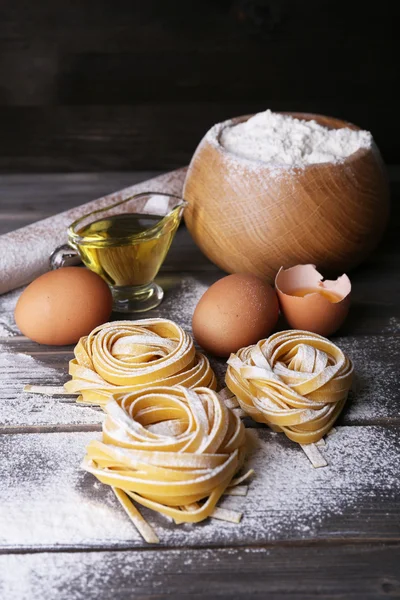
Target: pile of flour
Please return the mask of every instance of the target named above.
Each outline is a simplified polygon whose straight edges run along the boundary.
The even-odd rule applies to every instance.
[[[221,133],[220,142],[225,149],[237,156],[248,159],[276,165],[287,165],[295,167],[303,167],[310,164],[331,162],[336,163],[340,162],[361,148],[370,148],[373,140],[372,136],[368,131],[345,128],[337,129],[329,129],[320,125],[315,120],[307,121],[301,120],[267,110],[252,117],[246,121],[237,125],[225,127]]]

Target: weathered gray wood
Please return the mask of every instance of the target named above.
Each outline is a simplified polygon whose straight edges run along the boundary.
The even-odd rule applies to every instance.
[[[0,336],[0,355],[9,352],[14,353],[14,359],[5,357],[5,365],[0,364],[1,389],[0,410],[0,430],[37,426],[76,425],[100,424],[99,415],[89,408],[75,406],[73,400],[28,396],[24,402],[23,385],[29,383],[40,385],[61,385],[68,379],[68,362],[73,356],[73,346],[63,347],[42,346],[20,335],[5,337]],[[400,356],[400,320],[390,316],[386,327],[382,327],[382,335],[340,335],[333,339],[355,362],[356,383],[347,407],[340,421],[344,424],[400,423],[400,373],[398,367]],[[158,278],[165,290],[165,298],[160,307],[148,314],[173,319],[186,330],[191,331],[191,318],[198,300],[211,283],[219,277],[219,271],[199,273],[164,273]],[[0,333],[18,333],[13,318],[13,311],[20,292],[15,291],[0,297]],[[222,387],[226,368],[225,359],[210,358]],[[127,318],[115,313],[113,319]],[[33,360],[20,355],[25,353],[32,356]],[[10,370],[10,363],[13,359],[15,364]]]
[[[28,355],[20,353],[5,353],[0,347],[0,433],[20,431],[42,431],[44,425],[49,430],[61,430],[72,429],[76,430],[100,429],[103,417],[103,412],[96,408],[77,404],[74,398],[59,396],[50,397],[45,395],[23,393],[23,387],[28,382],[34,384],[59,385],[66,381],[68,374],[68,360],[71,356],[59,355],[55,361],[53,355],[39,355],[39,359],[35,359]]]
[[[377,252],[350,276],[353,283],[353,304],[351,314],[335,341],[354,359],[358,382],[340,422],[352,427],[340,427],[321,450],[331,466],[314,471],[300,448],[280,434],[274,434],[263,427],[256,432],[260,447],[251,459],[256,471],[247,498],[226,498],[223,504],[245,513],[239,526],[212,521],[193,526],[175,526],[159,515],[142,510],[161,537],[161,548],[146,547],[107,487],[78,469],[88,440],[100,436],[102,412],[75,404],[73,398],[28,397],[21,392],[24,383],[63,384],[73,349],[40,346],[18,334],[12,315],[19,291],[0,297],[0,596],[12,600],[82,599],[170,597],[180,599],[188,596],[224,598],[313,598],[373,599],[399,596],[400,520],[398,499],[400,495],[399,399],[400,287],[397,274],[400,257],[398,243],[399,205],[397,201],[388,234]],[[155,173],[114,173],[97,175],[0,176],[0,234],[151,176]],[[151,315],[169,317],[190,331],[192,311],[203,291],[223,274],[197,250],[185,228],[181,226],[159,279],[166,292],[163,304]],[[222,380],[226,361],[211,359]],[[386,541],[386,545],[369,544],[367,540]],[[356,427],[379,423],[385,427]]]
[[[0,208],[2,219],[14,217],[26,218],[27,223],[74,207],[110,193],[151,178],[161,174],[161,171],[141,171],[86,173],[40,174],[0,174]]]
[[[162,516],[143,508],[143,513],[158,532],[163,547],[260,545],[268,542],[324,540],[385,540],[400,541],[400,459],[398,430],[379,427],[342,427],[329,437],[325,448],[320,449],[330,466],[314,470],[301,448],[283,435],[261,430],[252,434],[253,450],[246,465],[254,468],[255,474],[250,483],[247,497],[226,497],[221,505],[244,513],[239,526],[211,519],[198,525],[185,524],[177,526]],[[100,438],[98,433],[60,433],[1,435],[0,481],[8,483],[0,488],[0,546],[2,550],[96,549],[137,548],[145,545],[108,487],[79,468],[88,441]]]
[[[171,549],[160,551],[102,552],[48,553],[0,556],[0,570],[3,582],[0,586],[1,597],[8,600],[58,599],[63,600],[131,600],[165,599],[184,600],[188,598],[211,598],[221,600],[246,600],[250,598],[280,600],[340,599],[345,600],[383,600],[400,596],[400,548],[398,544],[383,547],[378,544],[311,547],[248,547],[224,549]]]
[[[100,415],[91,408],[75,405],[73,398],[37,396],[23,394],[22,390],[24,385],[29,383],[39,385],[63,385],[68,378],[68,361],[73,357],[72,348],[59,350],[53,347],[42,347],[25,338],[10,338],[0,340],[0,375],[1,387],[0,410],[0,432],[34,426],[56,426],[97,424],[101,422]],[[398,367],[400,359],[400,335],[383,335],[381,336],[364,336],[340,337],[336,341],[339,345],[354,361],[356,372],[356,380],[345,409],[338,423],[349,425],[354,424],[400,424],[400,373]],[[156,313],[171,318],[190,331],[190,314],[186,316],[175,312],[170,313],[167,305]],[[222,388],[226,369],[225,360],[210,358]],[[198,290],[196,286],[191,292],[194,298]]]

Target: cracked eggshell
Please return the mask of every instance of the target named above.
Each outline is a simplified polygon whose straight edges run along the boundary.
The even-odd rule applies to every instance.
[[[315,265],[307,264],[305,265],[298,265],[288,269],[280,268],[275,280],[275,285],[282,313],[291,327],[296,329],[305,330],[324,336],[329,336],[339,329],[348,314],[350,302],[351,283],[347,275],[343,274],[336,280],[323,280],[323,276],[318,272]],[[329,299],[317,291],[324,291],[337,297],[337,300]],[[303,296],[294,295],[300,290],[311,290]]]

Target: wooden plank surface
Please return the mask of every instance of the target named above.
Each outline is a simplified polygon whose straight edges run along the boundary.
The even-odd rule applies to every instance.
[[[58,348],[39,345],[20,335],[13,320],[13,311],[21,290],[17,290],[0,297],[0,353],[14,352],[14,357],[4,358],[0,368],[4,400],[0,407],[0,431],[14,430],[23,426],[49,426],[73,424],[82,425],[100,422],[99,417],[93,409],[74,405],[73,399],[25,396],[22,392],[23,385],[29,383],[40,385],[62,385],[68,378],[68,362],[73,356],[73,346]],[[343,424],[365,424],[400,423],[400,375],[398,367],[400,356],[400,320],[393,316],[393,304],[388,302],[386,314],[380,310],[376,313],[374,304],[367,304],[364,319],[359,318],[360,308],[357,304],[357,283],[355,283],[354,301],[351,314],[342,332],[333,338],[340,347],[350,355],[356,367],[356,381],[347,406],[339,422]],[[171,266],[178,264],[179,252],[183,247],[186,260],[195,262],[198,256],[199,272],[164,272],[158,279],[166,291],[165,301],[150,314],[174,320],[187,330],[191,332],[191,319],[195,306],[207,287],[223,274],[204,259],[191,241],[183,227],[174,246],[175,252],[171,258]],[[225,373],[225,360],[210,358],[222,387]],[[372,305],[372,319],[368,322],[367,314]],[[10,363],[14,361],[14,368],[10,371]],[[117,314],[113,314],[114,319],[122,318]],[[60,412],[60,406],[65,407],[65,412]],[[379,335],[371,332],[379,330]],[[17,411],[16,402],[20,405]]]
[[[247,496],[228,496],[218,505],[244,513],[238,525],[210,519],[199,524],[176,525],[161,515],[140,509],[158,533],[162,547],[200,547],[255,545],[273,542],[332,540],[381,540],[400,541],[400,443],[397,427],[340,427],[327,440],[327,446],[319,449],[328,462],[328,468],[314,469],[299,446],[291,442],[283,435],[260,429],[251,431],[252,451],[245,465],[256,472],[250,482]],[[2,463],[0,467],[0,480],[8,482],[0,491],[0,550],[5,550],[102,549],[141,548],[146,545],[127,517],[110,489],[79,468],[90,440],[100,438],[100,433],[66,432],[61,433],[31,433],[1,435]]]
[[[15,229],[14,222],[18,220],[22,226],[79,205],[112,192],[152,178],[161,175],[161,171],[131,171],[127,172],[78,173],[58,174],[34,174],[0,175],[0,192],[1,227],[0,234]]]
[[[57,600],[134,600],[167,599],[180,600],[208,598],[223,600],[247,600],[251,598],[262,600],[312,600],[316,598],[346,600],[383,600],[400,597],[400,580],[398,566],[400,562],[400,547],[398,543],[385,546],[381,544],[277,547],[252,547],[205,549],[168,549],[156,552],[150,551],[120,552],[115,551],[67,553],[63,552],[0,556],[0,570],[3,576],[3,583],[0,592],[2,598]]]
[[[61,351],[50,347],[41,348],[35,343],[20,336],[0,339],[0,371],[2,400],[0,404],[0,431],[11,431],[26,426],[47,426],[100,423],[99,414],[91,408],[75,404],[73,397],[49,397],[22,393],[25,384],[62,386],[69,378],[68,371],[68,362],[73,356],[72,347]],[[400,375],[398,367],[400,359],[399,335],[368,336],[368,342],[365,336],[341,337],[335,338],[336,343],[351,357],[355,365],[357,376],[346,407],[338,423],[347,425],[356,424],[400,424]],[[168,307],[155,311],[157,315],[172,318],[187,330],[191,331],[190,314],[184,316],[169,311]],[[224,360],[211,357],[211,363],[218,377],[220,387],[224,386],[226,364]],[[176,292],[177,301],[187,302],[187,297]],[[194,294],[192,302],[194,308],[197,295]]]
[[[301,449],[282,434],[275,434],[245,419],[258,450],[249,458],[256,471],[246,497],[225,497],[223,505],[244,512],[239,526],[211,520],[201,524],[175,526],[161,516],[142,510],[161,538],[161,548],[146,547],[109,490],[79,468],[88,440],[99,437],[103,413],[95,408],[77,405],[72,397],[44,397],[23,394],[24,383],[60,384],[65,381],[73,347],[59,348],[40,346],[20,335],[13,321],[13,311],[21,289],[0,297],[0,482],[0,592],[0,596],[12,600],[107,598],[189,597],[248,598],[250,593],[255,597],[288,598],[373,598],[400,597],[399,571],[400,423],[399,379],[400,301],[398,232],[400,221],[398,185],[394,186],[394,212],[388,233],[377,252],[350,276],[353,283],[353,306],[345,326],[334,339],[355,361],[357,381],[337,430],[320,450],[330,465],[314,471]],[[84,202],[149,176],[143,173],[97,175],[0,176],[0,231],[4,232]],[[164,302],[152,315],[170,317],[190,331],[193,308],[206,288],[223,274],[196,249],[185,227],[180,228],[159,279],[166,292]],[[222,384],[225,368],[223,359],[210,359]]]

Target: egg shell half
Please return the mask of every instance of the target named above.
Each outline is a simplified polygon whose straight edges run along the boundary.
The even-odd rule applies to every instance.
[[[318,272],[315,265],[308,264],[306,265],[299,265],[286,269],[281,267],[275,279],[275,285],[281,310],[289,325],[295,329],[306,330],[324,336],[329,336],[340,328],[347,316],[350,304],[351,283],[347,275],[343,274],[336,280],[323,280],[323,276]],[[291,295],[294,291],[307,288],[322,289],[332,292],[343,299],[337,302],[332,302],[317,292],[308,294],[303,297]]]
[[[192,323],[194,336],[199,345],[207,351],[217,356],[225,357],[243,347],[255,343],[261,339],[268,336],[277,323],[279,312],[279,306],[275,290],[266,282],[253,275],[245,274],[232,274],[217,281],[205,292],[195,309]]]
[[[17,303],[14,315],[17,326],[25,336],[41,344],[54,345],[62,345],[75,344],[81,337],[89,334],[92,329],[108,320],[112,310],[112,297],[109,287],[99,276],[86,268],[76,267],[66,267],[46,273],[35,280],[23,291]]]

